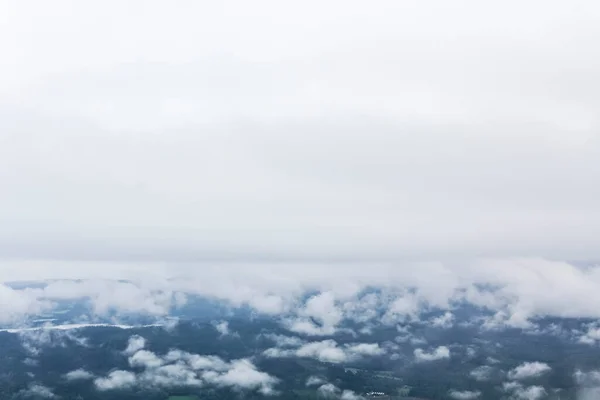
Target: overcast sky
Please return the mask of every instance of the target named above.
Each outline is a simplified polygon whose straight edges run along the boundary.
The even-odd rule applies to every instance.
[[[441,261],[458,258],[529,256],[565,260],[600,258],[600,141],[598,137],[600,98],[600,5],[593,1],[327,1],[284,2],[280,1],[14,1],[0,3],[0,258],[4,266],[15,260],[126,262],[226,260],[237,261],[358,261],[411,259]]]

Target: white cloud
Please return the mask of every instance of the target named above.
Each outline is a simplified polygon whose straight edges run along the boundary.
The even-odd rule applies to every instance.
[[[196,372],[192,370],[186,365],[182,363],[173,363],[175,364],[163,365],[148,369],[138,376],[138,380],[141,381],[143,385],[148,386],[170,387],[177,386],[202,386],[204,383],[198,376]]]
[[[69,372],[65,374],[65,378],[69,381],[82,380],[86,380],[94,378],[94,375],[88,371],[87,371],[83,369],[78,369]]]
[[[156,368],[163,364],[163,360],[150,351],[144,350],[140,350],[128,358],[129,365],[133,367]]]
[[[277,347],[281,348],[282,347],[299,347],[305,343],[305,341],[298,337],[292,337],[283,335],[269,334],[265,334],[264,336],[275,343]]]
[[[30,290],[20,291],[15,290],[5,285],[0,284],[0,307],[3,311],[0,315],[0,323],[7,323],[19,321],[25,317],[39,314],[43,311],[52,308],[52,303],[41,301],[35,296],[35,292]]]
[[[287,328],[306,334],[321,335],[333,333],[344,319],[390,324],[418,319],[422,311],[430,307],[448,309],[452,301],[463,300],[496,312],[486,323],[486,327],[501,328],[508,326],[530,327],[530,318],[538,316],[577,317],[600,317],[598,309],[590,306],[600,291],[600,266],[582,267],[565,263],[535,259],[483,260],[458,264],[448,263],[374,265],[370,266],[305,264],[302,269],[307,274],[300,274],[292,265],[275,263],[243,265],[231,264],[202,266],[203,276],[197,274],[197,270],[176,264],[165,270],[158,264],[147,264],[142,275],[137,264],[105,264],[76,269],[69,264],[58,263],[59,268],[42,262],[9,269],[0,262],[0,278],[21,271],[24,277],[61,275],[76,277],[84,272],[90,275],[102,272],[120,279],[135,273],[144,277],[130,282],[109,283],[104,279],[87,279],[69,282],[62,280],[51,283],[45,288],[18,290],[5,288],[12,298],[5,303],[11,322],[36,313],[54,300],[74,300],[87,298],[93,306],[90,317],[114,310],[119,314],[138,312],[155,316],[159,319],[183,301],[176,299],[190,295],[199,295],[225,301],[233,306],[252,305],[252,299],[262,296],[277,296],[285,306],[281,308]],[[369,297],[354,293],[356,288],[364,289],[369,287],[382,289],[382,294]],[[589,334],[581,339],[588,342],[593,341],[594,325],[590,325]],[[319,292],[303,304],[300,300],[306,292]],[[360,305],[365,296],[370,306]],[[557,297],[549,296],[549,292],[561,294]]]
[[[358,344],[350,345],[346,347],[347,351],[353,354],[359,355],[370,356],[382,355],[385,351],[380,347],[378,343],[360,343]]]
[[[547,373],[551,370],[550,366],[544,363],[536,362],[526,362],[511,370],[508,374],[509,379],[514,380],[523,380],[531,378],[535,378]]]
[[[419,348],[414,350],[415,361],[420,362],[426,362],[433,361],[450,358],[450,350],[445,346],[440,346],[429,352],[427,352]]]
[[[185,361],[193,370],[208,370],[225,371],[229,368],[227,363],[219,357],[210,355],[208,356],[204,356],[190,353],[178,350],[171,350],[165,355],[164,360],[171,362]]]
[[[332,292],[327,291],[311,297],[307,300],[303,309],[299,310],[299,318],[290,322],[289,329],[294,332],[317,336],[322,335],[330,335],[336,332],[337,325],[341,322],[343,315],[341,310],[336,304],[335,297]]]
[[[369,293],[359,298],[359,301],[348,301],[343,304],[343,309],[345,317],[360,323],[365,323],[378,317],[379,315],[378,309],[382,308],[382,300],[378,294],[374,293]],[[364,329],[369,329],[366,325]]]
[[[336,341],[331,339],[321,341],[305,343],[296,348],[272,348],[268,349],[263,352],[265,356],[274,358],[281,357],[293,357],[291,356],[313,358],[322,362],[337,363],[342,363],[364,357],[381,355],[386,352],[376,343],[369,343],[347,344],[340,347]]]
[[[137,382],[136,375],[132,372],[121,370],[117,370],[109,373],[107,377],[101,377],[94,380],[94,383],[97,389],[102,391],[119,389],[126,388],[134,386]]]
[[[462,391],[452,390],[448,393],[450,397],[456,400],[471,400],[479,398],[481,396],[481,392],[479,391]]]
[[[337,397],[340,391],[341,390],[334,385],[330,383],[326,383],[326,384],[320,386],[317,390],[317,391],[321,396],[328,397]]]
[[[323,383],[317,390],[318,394],[322,397],[329,398],[334,398],[344,400],[360,400],[365,398],[351,390],[342,390],[336,386],[330,383]]]
[[[142,349],[146,346],[146,339],[138,335],[134,335],[129,338],[127,347],[124,352],[124,353],[128,355],[132,355]]]
[[[122,313],[139,313],[159,316],[167,314],[172,307],[183,305],[186,300],[180,293],[174,292],[165,287],[159,289],[143,284],[135,284],[131,282],[126,282],[111,280],[94,280],[72,281],[63,280],[49,283],[39,294],[40,297],[55,300],[66,300],[89,299],[93,306],[94,313],[98,315],[104,315],[113,310]]]
[[[553,259],[597,259],[600,228],[597,188],[591,184],[599,176],[596,110],[600,101],[595,85],[599,78],[595,48],[600,30],[593,22],[600,8],[588,0],[570,8],[537,0],[524,4],[513,0],[492,5],[470,0],[456,10],[441,0],[433,3],[443,17],[432,17],[429,5],[388,0],[372,5],[335,1],[325,7],[314,2],[291,6],[272,1],[253,7],[238,1],[232,16],[219,5],[144,2],[144,15],[111,0],[92,6],[12,4],[0,31],[6,61],[0,68],[0,171],[0,185],[9,195],[0,198],[0,248],[17,276],[21,259],[44,260],[57,275],[63,263],[101,263],[110,255],[115,262],[227,260],[286,260],[297,264],[304,261],[430,259],[448,261],[477,254],[492,257],[532,256]],[[599,313],[575,298],[574,293],[593,293],[598,281],[578,280],[578,272],[556,264],[550,269],[569,278],[557,293],[554,271],[520,277],[513,269],[499,275],[519,297],[507,320],[514,324],[530,313]],[[169,293],[155,295],[124,286],[112,288],[118,296],[98,298],[98,312],[116,305],[160,315],[174,302]],[[226,282],[206,290],[218,280],[208,279],[201,289],[248,302],[261,311],[277,314],[287,309],[287,295],[267,290],[230,292]],[[434,274],[416,283],[446,295],[446,278]],[[33,312],[40,304],[7,300],[18,315]],[[538,289],[549,275],[547,292],[574,303],[574,307],[562,307]],[[410,305],[396,304],[388,317],[400,319],[412,314]],[[246,41],[225,33],[243,30]],[[158,34],[153,27],[158,19],[166,27]],[[376,274],[369,263],[362,274]],[[87,266],[74,274],[89,274]],[[355,27],[363,26],[359,40]]]
[[[221,336],[225,336],[230,334],[229,327],[229,323],[226,321],[219,321],[214,324],[214,326],[217,331]]]
[[[58,398],[51,389],[41,384],[35,383],[29,386],[28,388],[20,391],[21,394],[26,397],[43,398]]]
[[[539,400],[547,396],[547,392],[544,387],[540,386],[533,386],[523,387],[520,383],[514,382],[504,383],[503,388],[504,390],[512,393],[512,399],[519,400]]]
[[[246,359],[235,360],[227,362],[216,356],[204,356],[174,349],[162,356],[148,350],[144,350],[145,343],[140,336],[131,336],[125,354],[130,354],[129,361],[130,366],[142,368],[143,372],[137,374],[129,371],[113,371],[106,377],[98,377],[94,382],[98,390],[110,390],[131,387],[136,385],[165,387],[214,385],[233,388],[238,390],[255,389],[266,395],[270,395],[275,393],[273,386],[277,383],[277,379],[257,369],[251,361]],[[137,349],[135,353],[131,355],[132,349]]]
[[[311,357],[323,362],[340,363],[345,362],[349,359],[349,355],[342,348],[338,347],[336,341],[332,340],[323,340],[325,341],[308,343],[302,346],[295,351],[294,354],[299,357]]]
[[[387,311],[383,318],[383,322],[389,324],[394,324],[400,322],[405,322],[408,320],[412,320],[416,319],[421,308],[423,306],[421,301],[414,293],[405,293],[405,294],[397,298],[392,302],[390,303]]]
[[[435,327],[442,328],[446,329],[452,327],[454,320],[454,316],[451,312],[447,312],[442,315],[431,320],[431,324]]]
[[[91,316],[139,313],[161,318],[186,302],[188,295],[200,295],[282,318],[293,332],[318,336],[334,334],[344,320],[390,324],[418,320],[424,308],[448,309],[452,300],[463,300],[493,311],[486,328],[531,327],[532,316],[600,317],[600,266],[583,267],[559,260],[599,258],[600,206],[597,182],[600,175],[598,121],[600,69],[595,45],[600,37],[600,7],[593,1],[577,1],[576,8],[535,0],[525,5],[515,0],[492,4],[469,0],[460,8],[435,0],[436,17],[425,3],[384,0],[368,6],[360,2],[304,2],[293,5],[272,1],[257,6],[236,0],[233,15],[218,5],[143,1],[143,15],[112,0],[93,5],[45,4],[29,7],[16,2],[5,10],[0,36],[4,59],[0,69],[0,172],[0,186],[7,195],[0,196],[0,281],[57,279],[41,289],[16,290],[0,283],[0,325],[19,326],[28,318],[51,310],[61,300],[88,300]],[[598,343],[598,326],[590,326],[580,341]],[[431,322],[443,328],[452,324],[450,311]],[[244,31],[244,40],[223,32]],[[339,350],[332,349],[327,359],[339,358]],[[382,292],[358,295],[376,287]],[[157,19],[165,29],[155,30]]]
[[[311,386],[322,385],[327,382],[326,381],[319,377],[315,376],[310,376],[307,380],[306,382],[306,386]]]
[[[591,344],[597,344],[600,340],[600,327],[596,324],[592,324],[587,327],[587,331],[583,334],[580,336],[579,341],[582,343],[593,345]]]
[[[277,379],[263,372],[257,370],[255,366],[248,360],[236,360],[231,362],[231,368],[225,372],[220,374],[211,371],[203,374],[203,378],[208,382],[223,386],[246,389],[257,389],[266,396],[274,393],[273,385],[277,383]]]
[[[284,299],[280,296],[269,294],[258,294],[248,300],[249,305],[256,310],[261,313],[269,315],[277,315],[282,313],[287,310],[287,305]]]

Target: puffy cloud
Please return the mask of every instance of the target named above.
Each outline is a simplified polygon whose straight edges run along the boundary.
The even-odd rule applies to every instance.
[[[308,357],[316,359],[323,362],[339,363],[346,362],[349,358],[349,354],[344,351],[344,349],[340,348],[334,340],[323,340],[325,341],[308,343],[302,346],[295,351],[294,354],[299,357]]]
[[[317,391],[321,396],[328,397],[337,397],[339,392],[341,390],[334,385],[330,383],[326,383],[326,384],[320,386],[317,390]]]
[[[591,324],[587,326],[587,328],[586,332],[581,335],[579,339],[580,343],[591,344],[597,344],[600,340],[600,326],[597,325],[599,324]]]
[[[202,386],[204,383],[198,376],[196,372],[191,369],[186,365],[182,363],[174,363],[174,364],[155,366],[151,367],[138,376],[138,380],[144,385],[149,386],[160,386],[164,387],[183,386]]]
[[[523,380],[538,377],[550,371],[551,367],[545,363],[535,362],[526,362],[511,370],[508,374],[509,379],[514,380]]]
[[[427,352],[419,348],[414,350],[415,361],[420,362],[426,362],[433,361],[450,358],[450,350],[445,346],[440,346],[429,352]]]
[[[289,329],[294,332],[317,336],[322,335],[330,335],[336,332],[337,325],[342,321],[343,315],[342,310],[337,306],[334,295],[330,290],[311,297],[307,300],[304,307],[298,313],[300,318],[290,321]]]
[[[56,300],[69,300],[88,299],[92,303],[94,313],[98,315],[104,315],[112,311],[116,311],[120,313],[139,313],[159,316],[168,314],[171,308],[183,305],[186,300],[183,294],[171,291],[168,287],[156,288],[142,284],[135,284],[131,282],[108,280],[91,280],[75,281],[63,280],[49,283],[40,294],[41,297]]]
[[[306,386],[311,386],[322,385],[327,382],[323,379],[319,377],[315,376],[310,376],[307,380],[306,382]]]
[[[456,400],[471,400],[479,398],[481,396],[481,392],[479,391],[462,391],[452,390],[448,393],[450,397]]]
[[[137,378],[135,374],[131,372],[122,370],[116,370],[109,373],[107,377],[101,377],[94,380],[94,383],[97,389],[102,391],[119,389],[128,388],[134,386],[137,382]]]
[[[379,310],[386,305],[381,303],[386,300],[382,298],[376,293],[367,293],[359,298],[358,301],[354,301],[350,300],[345,302],[342,306],[345,318],[361,323],[365,323],[379,317]],[[366,325],[363,329],[369,329]]]
[[[163,360],[157,356],[152,352],[145,350],[139,350],[129,357],[129,362],[130,366],[134,367],[155,368],[160,366],[163,364]]]
[[[452,327],[454,320],[454,316],[451,312],[447,312],[442,315],[431,320],[431,325],[435,327],[442,328],[446,329]]]
[[[479,262],[480,269],[474,265],[469,270],[472,280],[494,286],[494,290],[477,289],[473,287],[465,294],[467,300],[475,304],[498,311],[489,325],[504,325],[527,328],[531,326],[529,319],[534,316],[581,317],[596,317],[599,313],[591,305],[596,298],[600,299],[600,295],[597,289],[600,285],[600,270],[597,266],[583,267],[563,262],[534,259],[514,259],[510,260],[487,260]]]
[[[229,325],[227,321],[221,321],[214,324],[216,331],[219,332],[221,336],[224,336],[229,334]]]
[[[547,396],[547,392],[544,387],[540,386],[531,386],[525,387],[517,382],[504,383],[503,388],[504,390],[512,394],[511,398],[517,400],[539,400]]]
[[[522,389],[517,389],[513,394],[517,399],[528,400],[538,400],[543,398],[547,396],[547,392],[544,387],[538,386],[530,386]]]
[[[335,398],[343,400],[360,400],[365,398],[351,390],[342,390],[336,386],[330,383],[324,383],[317,389],[317,393],[322,397],[329,398]]]
[[[306,343],[297,348],[293,349],[269,348],[263,354],[268,357],[293,357],[291,356],[313,358],[322,362],[339,363],[343,363],[348,361],[357,359],[364,356],[374,356],[384,354],[385,350],[380,347],[377,343],[344,344],[341,348],[336,341],[331,339],[321,341]]]
[[[207,384],[233,388],[241,390],[250,389],[255,389],[266,395],[270,395],[275,393],[273,386],[277,383],[277,379],[257,369],[251,361],[246,359],[235,360],[227,362],[216,356],[204,356],[174,349],[162,356],[145,349],[145,342],[142,337],[136,335],[130,338],[125,354],[130,354],[129,363],[132,367],[143,368],[143,372],[138,374],[127,371],[113,371],[106,377],[98,377],[94,382],[98,390],[110,390],[124,388],[138,385],[168,387],[179,386],[202,386]],[[134,349],[135,353],[131,354]]]
[[[273,341],[277,347],[298,347],[304,344],[305,342],[304,340],[298,337],[292,337],[283,335],[269,334],[264,334],[263,336],[268,339]]]
[[[29,316],[33,316],[38,315],[44,311],[52,308],[52,302],[40,300],[36,295],[35,291],[29,290],[15,290],[3,284],[0,284],[0,307],[3,311],[0,315],[0,323],[6,323],[17,322]]]
[[[352,354],[368,356],[382,355],[385,351],[380,347],[378,343],[360,343],[358,344],[353,344],[346,347],[347,351]]]
[[[65,377],[68,381],[83,380],[88,380],[94,378],[94,375],[90,372],[83,369],[79,369],[68,372],[66,375],[65,373]]]
[[[412,320],[417,318],[420,310],[423,306],[422,302],[416,295],[411,292],[409,292],[397,298],[389,304],[387,311],[383,317],[383,322],[387,324],[392,324],[400,322],[404,322],[408,320]]]
[[[129,338],[127,347],[124,351],[124,353],[128,355],[132,355],[145,347],[146,343],[146,339],[138,335],[134,335]]]
[[[208,356],[204,356],[190,353],[179,350],[171,350],[164,356],[164,360],[171,362],[185,361],[193,370],[208,370],[225,371],[229,368],[228,364],[219,357],[210,355]]]
[[[0,306],[6,304],[5,311],[0,317],[0,323],[17,323],[28,317],[36,316],[54,309],[61,303],[78,301],[90,306],[85,316],[88,319],[112,315],[142,314],[156,317],[165,316],[173,309],[184,305],[187,300],[185,293],[173,291],[168,283],[144,283],[138,279],[136,283],[110,279],[84,279],[80,280],[62,279],[43,283],[33,288],[15,289],[5,284],[0,284]],[[0,283],[2,279],[2,269],[0,265]]]
[[[277,383],[277,379],[264,372],[258,371],[254,365],[248,360],[236,360],[231,363],[230,368],[225,372],[220,374],[213,371],[205,372],[202,376],[207,382],[216,384],[221,386],[225,386],[244,389],[257,389],[266,396],[274,393],[273,385]]]

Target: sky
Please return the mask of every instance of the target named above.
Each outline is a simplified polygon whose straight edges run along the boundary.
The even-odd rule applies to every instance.
[[[3,1],[0,7],[0,271],[0,281],[54,278],[137,278],[155,283],[166,277],[195,276],[193,289],[241,301],[253,301],[265,310],[282,309],[281,288],[321,287],[338,295],[369,283],[409,282],[441,304],[457,290],[479,282],[496,282],[521,301],[509,311],[517,323],[536,313],[569,313],[537,288],[542,283],[561,291],[580,314],[598,314],[580,298],[582,293],[597,297],[600,280],[596,268],[584,269],[574,261],[594,262],[600,258],[600,139],[598,135],[600,98],[599,5],[593,1],[397,1],[218,2],[98,1]],[[170,291],[186,288],[182,278]],[[574,282],[573,289],[561,287],[562,282]]]

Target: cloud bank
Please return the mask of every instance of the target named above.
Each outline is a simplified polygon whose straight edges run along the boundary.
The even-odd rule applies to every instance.
[[[532,256],[566,260],[598,258],[600,224],[597,182],[600,173],[597,108],[600,59],[594,49],[600,35],[600,7],[593,1],[577,0],[574,7],[538,0],[489,4],[466,0],[457,9],[440,0],[429,3],[385,1],[367,5],[357,1],[334,1],[325,6],[312,0],[293,5],[267,0],[253,6],[234,0],[229,7],[200,3],[168,4],[158,1],[137,1],[128,9],[115,0],[91,6],[63,0],[59,4],[9,5],[0,32],[6,61],[0,68],[0,171],[0,188],[0,253],[6,259],[115,261],[294,260],[446,259],[461,256]]]

